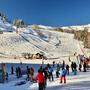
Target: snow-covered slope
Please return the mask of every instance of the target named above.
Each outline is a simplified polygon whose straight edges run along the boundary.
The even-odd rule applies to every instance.
[[[40,29],[47,30],[52,30],[56,27],[49,26],[39,25],[30,25],[30,27],[36,27]]]
[[[68,59],[69,55],[71,56],[76,52],[80,53],[81,55],[82,53],[81,49],[78,42],[78,41],[73,39],[73,34],[69,34],[60,32],[50,31],[48,30],[44,31],[42,30],[36,31],[29,28],[28,29],[26,28],[27,29],[23,32],[18,34],[14,32],[12,33],[7,33],[7,32],[3,34],[0,35],[0,44],[1,50],[0,48],[0,53],[2,53],[6,55],[15,55],[19,56],[18,55],[20,56],[22,53],[27,52],[32,53],[32,54],[37,52],[41,52],[41,51],[45,53],[45,55],[49,58],[62,58],[66,59],[64,58]]]
[[[40,28],[45,29],[52,29],[54,28],[50,26],[38,25]]]
[[[86,24],[88,25],[81,25],[71,26],[67,26],[61,27],[61,29],[74,30],[78,30],[76,31],[80,30],[84,30],[85,28],[89,28],[90,30],[90,24]]]
[[[90,90],[90,72],[78,72],[78,74],[77,75],[73,75],[71,72],[70,75],[66,77],[67,79],[67,83],[65,84],[61,84],[60,82],[60,78],[55,78],[54,76],[54,81],[50,82],[48,79],[47,82],[46,90]],[[16,87],[16,83],[18,83],[22,81],[25,81],[26,77],[24,75],[22,78],[18,78],[17,80],[16,76],[10,75],[9,78],[9,82],[3,83],[5,84],[0,84],[0,90],[38,90],[38,83],[33,83],[29,81],[26,81],[26,83],[21,85],[17,85]]]
[[[52,82],[47,82],[47,86],[46,90],[90,90],[90,84],[89,86],[90,82],[90,77],[88,77],[90,73],[90,72],[85,73],[83,72],[79,72],[81,73],[77,73],[79,74],[75,76],[71,75],[67,76],[67,83],[65,84],[61,84],[60,82],[60,78],[54,79],[54,81]],[[37,90],[38,90],[38,85],[39,84],[35,83],[29,86],[31,87],[27,88],[30,90],[34,90],[32,89]]]
[[[0,55],[12,55],[10,56],[15,55],[19,56],[23,53],[25,53],[25,52],[34,54],[38,52],[42,52],[46,54],[45,55],[49,58],[67,59],[65,60],[67,60],[69,56],[73,56],[73,55],[76,51],[79,54],[83,54],[83,53],[79,44],[79,41],[78,41],[74,39],[74,35],[72,34],[61,32],[50,30],[54,28],[52,27],[40,25],[38,26],[43,28],[39,30],[33,30],[29,24],[28,26],[23,29],[24,28],[19,28],[18,27],[18,31],[21,30],[21,31],[17,33],[15,32],[10,33],[8,32],[4,32],[4,33],[0,35]],[[3,28],[4,31],[9,31],[12,26],[15,30],[17,29],[17,28],[13,26],[7,22],[3,22],[0,17],[0,26],[1,24],[0,28]]]

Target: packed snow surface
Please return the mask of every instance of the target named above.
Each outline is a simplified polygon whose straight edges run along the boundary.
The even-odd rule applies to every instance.
[[[67,76],[67,83],[65,84],[60,84],[60,79],[58,78],[56,79],[55,77],[54,81],[50,82],[48,80],[46,90],[90,90],[90,76],[89,78],[90,72],[79,72],[78,75],[74,76],[72,74],[69,76]],[[36,83],[32,83],[28,81],[29,82],[25,82],[27,83],[22,85],[16,86],[15,85],[15,84],[21,81],[24,81],[26,79],[24,77],[19,79],[17,79],[13,76],[10,76],[11,81],[9,82],[3,83],[5,84],[0,84],[0,90],[38,90],[38,84]],[[14,78],[14,80],[11,79]]]

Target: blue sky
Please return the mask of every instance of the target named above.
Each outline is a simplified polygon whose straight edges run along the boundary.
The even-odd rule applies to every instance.
[[[23,19],[26,23],[33,24],[40,24],[54,26],[75,25],[79,24],[79,25],[83,24],[87,24],[90,23],[90,0],[0,0],[0,11],[4,12],[7,16],[8,16],[9,20],[13,20],[14,18],[18,18]]]

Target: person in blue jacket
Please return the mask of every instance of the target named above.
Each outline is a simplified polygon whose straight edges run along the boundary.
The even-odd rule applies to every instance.
[[[62,83],[63,79],[65,84],[66,82],[66,77],[67,71],[64,67],[61,72],[60,83]]]
[[[51,66],[48,68],[49,76],[49,81],[52,81],[50,80],[54,81],[53,74],[53,68]]]

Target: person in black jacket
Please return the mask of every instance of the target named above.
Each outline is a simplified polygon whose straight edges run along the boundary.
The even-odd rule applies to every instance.
[[[74,61],[73,66],[74,72],[73,70],[75,76],[77,73],[77,65]]]
[[[74,64],[72,61],[71,65],[72,73],[74,70],[74,66],[73,68]]]
[[[59,74],[60,69],[60,65],[58,64],[57,63],[56,74],[56,78],[59,78],[60,72]]]
[[[86,68],[87,66],[85,60],[83,66],[83,71],[86,72]]]
[[[66,68],[65,67],[65,61],[63,61],[62,65],[62,69]]]
[[[43,70],[45,81],[44,87],[46,88],[48,76],[48,67],[45,67]]]
[[[11,68],[11,74],[14,74],[14,69],[12,65]]]
[[[82,66],[80,62],[79,66],[79,70],[81,73],[81,71]]]
[[[27,65],[26,75],[27,73],[27,78],[26,78],[28,82],[30,79],[29,77],[30,73],[30,69]]]
[[[67,75],[69,75],[69,65],[68,64],[66,65]]]

